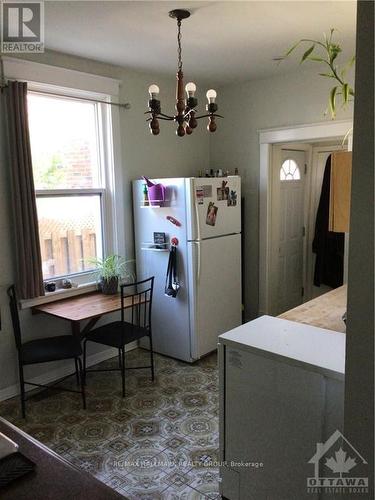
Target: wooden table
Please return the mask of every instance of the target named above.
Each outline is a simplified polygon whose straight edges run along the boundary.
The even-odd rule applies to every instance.
[[[34,471],[14,481],[0,490],[0,499],[5,500],[66,500],[70,499],[79,500],[116,500],[124,497],[107,486],[85,471],[79,469],[35,439],[0,417],[0,431],[19,445],[19,451],[37,465]]]
[[[94,326],[103,315],[115,312],[121,310],[121,294],[119,293],[112,295],[106,295],[100,292],[93,292],[81,295],[66,299],[63,299],[33,307],[33,314],[42,313],[70,321],[73,334],[83,338]],[[132,308],[132,299],[125,297],[125,308]],[[87,320],[89,321],[81,330],[81,322]]]
[[[342,317],[346,310],[347,304],[347,285],[344,285],[286,312],[278,316],[280,318],[315,326],[344,333],[346,332],[346,327]]]

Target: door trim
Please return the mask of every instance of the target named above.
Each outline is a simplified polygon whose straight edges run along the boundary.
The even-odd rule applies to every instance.
[[[300,125],[274,129],[269,129],[259,130],[260,158],[259,185],[259,302],[258,311],[259,315],[269,314],[271,303],[270,290],[271,292],[270,274],[271,240],[271,196],[272,164],[272,148],[273,144],[281,143],[300,142],[313,142],[336,139],[343,139],[347,133],[352,127],[352,120],[344,120],[340,121],[328,121],[319,123]]]

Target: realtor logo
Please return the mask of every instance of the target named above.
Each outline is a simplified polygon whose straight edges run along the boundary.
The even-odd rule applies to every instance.
[[[5,53],[39,53],[44,52],[44,5],[43,1],[35,2],[2,1],[1,4],[1,51]]]
[[[367,465],[367,462],[361,455],[340,431],[336,430],[325,443],[317,443],[316,448],[316,452],[308,463],[314,465],[314,477],[307,478],[307,489],[309,493],[350,493],[355,494],[364,493],[368,493],[368,477],[362,477],[357,474],[353,475],[352,471],[358,466]]]

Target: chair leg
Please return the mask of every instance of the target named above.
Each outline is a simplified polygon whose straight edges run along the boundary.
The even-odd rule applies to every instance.
[[[79,377],[80,375],[78,367],[77,358],[74,359],[75,363],[75,367],[76,379],[77,386],[81,385],[80,384],[80,379]]]
[[[121,350],[121,366],[122,384],[122,397],[125,397],[125,347],[122,347]]]
[[[86,409],[86,403],[85,384],[85,377],[82,365],[81,359],[79,358],[75,358],[76,363],[78,364],[79,368],[81,383],[81,389],[83,405],[83,409]]]
[[[19,360],[19,371],[20,387],[20,391],[21,407],[22,417],[24,418],[26,417],[25,408],[25,386],[24,381],[23,366],[21,362]]]
[[[83,370],[82,374],[83,378],[83,384],[86,385],[86,347],[87,341],[86,338],[83,342]]]
[[[119,347],[118,351],[119,367],[121,371],[122,368],[122,361],[121,354],[121,350]]]
[[[150,353],[151,367],[152,381],[156,380],[155,379],[154,364],[153,348],[152,337],[151,331],[149,336],[150,346]]]

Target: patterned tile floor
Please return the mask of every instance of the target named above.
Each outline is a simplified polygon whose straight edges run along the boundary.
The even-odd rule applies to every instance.
[[[211,355],[191,365],[158,355],[155,360],[156,370],[156,381],[150,382],[150,370],[129,370],[126,375],[126,398],[121,398],[121,378],[119,372],[91,373],[87,374],[87,410],[82,410],[80,396],[72,393],[56,392],[40,393],[27,403],[27,419],[21,419],[18,398],[0,402],[0,415],[27,432],[79,467],[85,469],[129,499],[155,500],[168,499],[214,499],[219,497],[218,484],[218,388],[216,355]],[[140,348],[126,354],[126,364],[135,366],[148,363],[148,353]],[[101,368],[114,366],[117,362],[117,357],[99,364]],[[76,378],[72,377],[63,383],[73,386]]]

